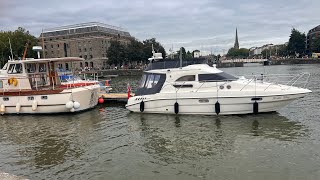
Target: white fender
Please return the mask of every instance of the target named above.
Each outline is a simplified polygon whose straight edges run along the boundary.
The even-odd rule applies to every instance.
[[[32,103],[32,111],[35,111],[37,108],[38,104],[36,100],[35,99]]]
[[[5,106],[2,104],[0,107],[0,111],[2,115],[4,114],[5,110]]]
[[[69,109],[73,108],[74,104],[72,101],[68,101],[66,104],[66,108]]]
[[[16,106],[16,112],[19,113],[21,108],[21,107],[20,103],[17,103]]]
[[[75,101],[73,105],[73,108],[76,109],[80,108],[80,103],[76,101]]]

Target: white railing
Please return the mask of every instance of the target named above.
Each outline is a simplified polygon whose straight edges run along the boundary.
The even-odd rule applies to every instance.
[[[247,78],[246,77],[247,82],[238,90],[241,91],[247,87],[248,85],[252,85],[254,82],[255,89],[256,87],[257,82],[261,83],[268,83],[267,87],[263,90],[265,91],[271,87],[274,86],[279,86],[284,85],[288,87],[287,90],[291,88],[291,87],[295,87],[306,88],[307,85],[310,79],[310,73],[302,73],[298,74],[283,74],[255,75],[246,76]],[[220,90],[220,86],[223,86],[232,81],[234,81],[234,79],[227,79],[223,80],[219,80],[203,81],[199,82],[201,86],[195,87],[192,88],[196,88],[195,92],[198,92],[200,89],[205,88],[216,88],[217,92]],[[178,86],[175,89],[176,93],[185,85],[189,83],[193,85],[194,86],[195,85],[193,81],[185,81],[181,82],[165,82],[165,84],[161,89],[162,91],[165,87],[170,86]],[[203,87],[204,85],[210,83],[212,83],[208,86]]]

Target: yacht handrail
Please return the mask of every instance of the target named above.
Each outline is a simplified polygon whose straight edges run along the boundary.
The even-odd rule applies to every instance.
[[[310,78],[310,73],[301,73],[297,75],[289,74],[279,74],[281,75],[274,74],[266,75],[262,75],[263,78],[259,79],[260,78],[256,75],[250,75],[254,77],[248,79],[247,77],[245,80],[249,81],[241,87],[239,91],[241,91],[246,87],[252,83],[255,82],[260,81],[264,82],[269,83],[267,87],[263,90],[265,91],[271,87],[274,86],[284,85],[289,86],[288,89],[293,86],[297,84],[304,84],[301,86],[296,86],[305,88]],[[219,87],[219,86],[224,85],[232,81],[234,81],[234,79],[226,79],[222,80],[217,80],[197,81],[188,81],[174,82],[170,82],[166,81],[164,87],[163,85],[160,91],[164,89],[165,87],[175,85],[181,85],[178,88],[177,92],[179,91],[184,84],[196,82],[200,84],[200,86],[196,88],[195,92],[197,92],[202,88],[204,84],[212,82],[217,82],[212,87],[220,88]],[[288,81],[282,81],[277,78],[276,81],[270,81],[272,78],[269,77],[293,77]],[[298,83],[304,76],[307,76],[306,81],[304,81],[300,83]],[[217,85],[219,84],[217,83],[223,83],[221,84]],[[206,87],[204,88],[208,88],[210,87]],[[282,83],[284,84],[279,84]]]

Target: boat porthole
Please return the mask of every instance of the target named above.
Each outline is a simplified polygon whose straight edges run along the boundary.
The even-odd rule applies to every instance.
[[[227,89],[231,89],[231,86],[229,85],[227,85]]]
[[[225,88],[224,87],[222,84],[220,87],[221,90]]]

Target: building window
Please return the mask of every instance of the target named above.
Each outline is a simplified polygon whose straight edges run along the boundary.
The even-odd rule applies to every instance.
[[[53,45],[51,45],[51,48],[53,48]]]
[[[90,51],[92,51],[92,47],[90,47]]]
[[[81,58],[82,58],[82,55],[78,56]]]
[[[59,48],[59,44],[57,44],[58,49]]]
[[[50,41],[52,41],[52,38],[50,38]]]
[[[83,68],[83,65],[81,61],[80,64],[80,68]]]
[[[90,55],[90,59],[94,58],[93,57],[93,55]]]
[[[85,62],[85,67],[88,67],[88,62]]]
[[[84,59],[87,59],[87,55],[84,55]]]
[[[93,62],[90,62],[90,67],[93,68]]]
[[[47,49],[47,47],[48,46],[44,45],[44,49]]]
[[[85,47],[84,49],[85,53],[87,50]]]
[[[82,52],[81,48],[79,48],[79,52]]]

